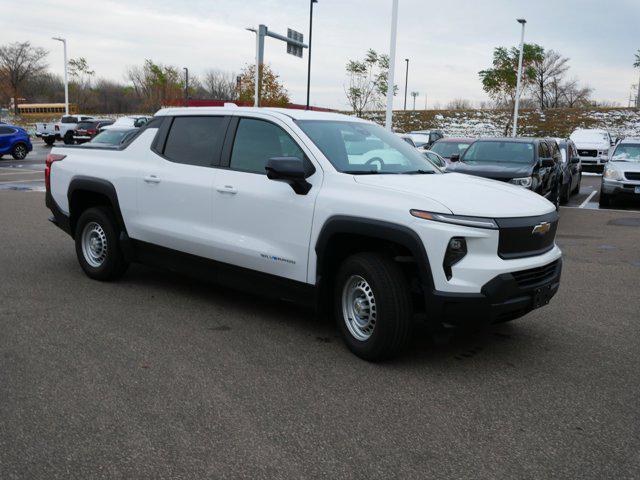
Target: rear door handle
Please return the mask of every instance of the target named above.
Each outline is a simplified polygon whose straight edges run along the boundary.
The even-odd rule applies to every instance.
[[[221,193],[235,194],[239,191],[234,186],[230,185],[226,185],[222,186],[216,186],[216,190]]]
[[[145,177],[144,176],[144,180],[146,183],[155,184],[160,183],[160,177],[159,179],[157,175],[154,175],[152,174]]]

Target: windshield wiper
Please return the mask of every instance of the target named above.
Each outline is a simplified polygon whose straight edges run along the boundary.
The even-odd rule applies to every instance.
[[[377,170],[355,170],[351,171],[345,171],[342,173],[357,175],[367,175],[380,174],[387,173],[385,172],[381,172]]]
[[[418,170],[402,172],[404,174],[435,174],[436,172],[431,170],[427,170],[419,169]]]

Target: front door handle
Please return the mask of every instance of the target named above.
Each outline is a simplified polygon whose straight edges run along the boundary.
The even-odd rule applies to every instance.
[[[160,183],[160,178],[156,175],[155,175],[152,174],[145,177],[144,178],[145,183],[156,184]]]
[[[234,186],[230,185],[226,185],[222,186],[216,186],[216,190],[221,193],[235,194],[239,191]]]

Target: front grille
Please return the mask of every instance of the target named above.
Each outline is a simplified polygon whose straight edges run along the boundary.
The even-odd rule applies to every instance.
[[[579,156],[584,157],[597,157],[597,150],[591,150],[585,149],[587,150],[578,150],[578,152]]]
[[[556,273],[559,261],[557,260],[544,266],[512,273],[513,276],[519,287],[526,288],[545,283],[551,280]]]
[[[558,219],[558,213],[554,211],[546,215],[535,217],[509,218],[496,219],[499,229],[499,234],[498,255],[504,259],[511,259],[527,257],[539,255],[553,249]],[[548,223],[549,230],[545,232],[539,232],[540,228],[536,229],[537,226],[546,227]]]
[[[640,172],[625,172],[625,175],[626,179],[636,181],[640,181]]]

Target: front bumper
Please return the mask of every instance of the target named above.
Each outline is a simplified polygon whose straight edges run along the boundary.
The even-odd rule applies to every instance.
[[[562,266],[562,258],[558,259],[544,266],[523,271],[500,274],[482,286],[481,293],[464,294],[435,291],[427,295],[426,302],[427,318],[438,318],[442,327],[449,328],[475,328],[491,324],[506,322],[520,317],[528,313],[532,310],[546,305],[557,292],[559,288]]]
[[[636,188],[640,188],[640,182],[636,181],[624,180],[620,181],[605,179],[603,179],[601,183],[601,191],[606,194],[611,195],[620,195],[639,196],[640,193],[636,193]]]

